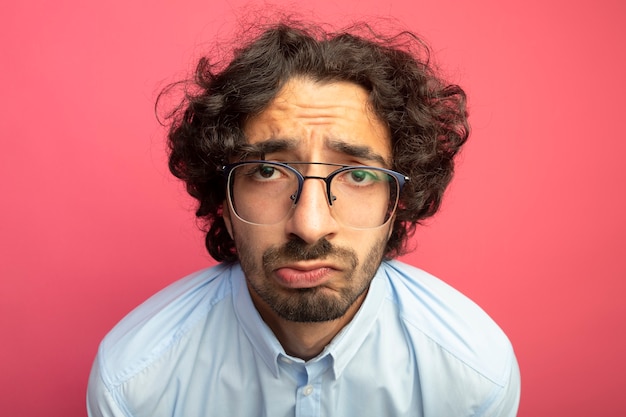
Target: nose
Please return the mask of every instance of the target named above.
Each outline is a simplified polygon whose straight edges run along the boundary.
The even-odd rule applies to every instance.
[[[331,213],[326,192],[326,185],[324,181],[318,178],[307,178],[304,182],[300,196],[292,214],[288,220],[286,226],[286,232],[291,236],[296,236],[310,244],[314,244],[322,238],[330,239],[335,235],[338,229],[338,225]]]

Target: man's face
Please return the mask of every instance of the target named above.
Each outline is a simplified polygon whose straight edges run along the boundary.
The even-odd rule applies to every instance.
[[[235,242],[241,265],[246,277],[251,296],[261,314],[273,314],[287,320],[299,322],[318,322],[334,320],[357,310],[383,257],[392,222],[373,229],[357,229],[344,226],[333,215],[329,207],[324,180],[308,179],[304,183],[299,201],[287,218],[277,224],[261,225],[246,223],[237,217],[225,203],[224,218],[228,229]],[[338,164],[386,167],[391,159],[391,146],[388,130],[369,108],[367,92],[359,86],[347,82],[317,83],[305,78],[290,79],[264,112],[248,120],[244,128],[249,143],[259,145],[266,149],[264,160],[283,162],[318,162]],[[337,167],[318,165],[295,165],[305,176],[325,177]],[[369,209],[355,203],[355,213]],[[260,210],[270,209],[264,206]]]

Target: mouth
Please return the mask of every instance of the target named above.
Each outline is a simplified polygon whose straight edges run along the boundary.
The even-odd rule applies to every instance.
[[[274,269],[274,275],[280,284],[285,287],[293,289],[298,289],[311,288],[321,286],[328,282],[339,269],[327,264],[312,264],[310,265],[290,265],[284,266]]]

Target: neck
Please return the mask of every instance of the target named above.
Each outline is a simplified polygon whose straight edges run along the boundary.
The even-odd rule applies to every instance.
[[[344,315],[336,320],[312,323],[297,322],[286,320],[279,316],[265,303],[261,300],[251,290],[251,296],[254,303],[262,318],[268,325],[283,347],[286,353],[292,356],[300,358],[306,361],[318,356],[332,340],[352,319],[362,304],[365,297],[366,293],[362,294],[350,307]]]

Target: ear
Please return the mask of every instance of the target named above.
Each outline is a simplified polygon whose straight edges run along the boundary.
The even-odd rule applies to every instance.
[[[233,239],[234,240],[232,221],[230,207],[227,201],[224,201],[222,207],[222,216],[226,227],[229,234],[232,240]]]
[[[395,220],[396,218],[395,213],[394,215],[389,223],[389,226],[387,238],[387,242],[388,242],[392,235],[394,228]]]

